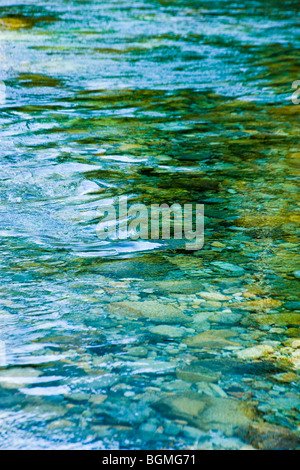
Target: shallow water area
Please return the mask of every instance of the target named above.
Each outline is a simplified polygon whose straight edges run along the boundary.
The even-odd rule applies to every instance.
[[[0,7],[0,434],[0,449],[299,449],[300,296],[299,229],[299,105],[292,104],[292,83],[298,79],[299,32],[297,28],[299,4],[296,0],[264,2],[248,0],[242,3],[186,0],[86,1],[6,0]],[[126,195],[130,204],[197,203],[205,206],[205,245],[200,251],[189,251],[177,243],[158,240],[99,240],[96,234],[99,207]]]

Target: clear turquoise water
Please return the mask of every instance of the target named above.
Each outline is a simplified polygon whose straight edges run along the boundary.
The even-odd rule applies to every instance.
[[[172,449],[265,447],[272,431],[282,439],[269,447],[295,448],[299,431],[299,298],[299,107],[291,102],[292,83],[299,78],[298,1],[246,1],[242,3],[179,0],[175,1],[11,1],[0,5],[0,77],[7,89],[0,96],[0,239],[0,339],[5,346],[0,373],[0,448]],[[125,194],[131,203],[205,203],[205,246],[194,254],[162,242],[102,242],[96,237],[97,209],[105,201]],[[98,194],[83,194],[90,181],[102,187]],[[258,357],[243,356],[244,349],[261,347]],[[194,339],[208,330],[216,340]],[[170,327],[157,331],[160,325],[176,326],[177,336]],[[185,400],[193,400],[195,411],[189,409]],[[231,263],[231,270],[214,263]],[[214,299],[202,295],[214,292]]]

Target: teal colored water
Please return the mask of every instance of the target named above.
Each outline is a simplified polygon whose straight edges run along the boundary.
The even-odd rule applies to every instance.
[[[177,0],[96,1],[36,1],[2,0],[0,14],[0,448],[175,449],[299,448],[299,372],[300,368],[299,229],[299,105],[292,103],[292,83],[299,79],[299,1],[259,1],[246,2]],[[197,203],[205,205],[205,245],[200,251],[190,252],[172,242],[157,240],[99,240],[96,234],[100,206],[126,195],[130,204]]]

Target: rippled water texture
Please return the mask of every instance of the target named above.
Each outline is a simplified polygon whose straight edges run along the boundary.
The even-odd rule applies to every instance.
[[[299,229],[299,108],[291,100],[293,82],[299,78],[299,0],[233,2],[229,1],[161,0],[111,1],[89,0],[2,0],[0,8],[0,181],[0,448],[184,449],[299,448],[299,372],[300,368]],[[193,253],[161,241],[101,241],[96,235],[98,207],[123,194],[132,203],[201,203],[205,205],[205,246]]]

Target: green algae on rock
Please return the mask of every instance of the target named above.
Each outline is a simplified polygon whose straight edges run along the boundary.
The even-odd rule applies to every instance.
[[[260,314],[250,315],[242,321],[245,324],[257,324],[266,325],[287,326],[300,325],[300,314],[296,313],[288,312],[281,312],[283,313],[267,314]]]

